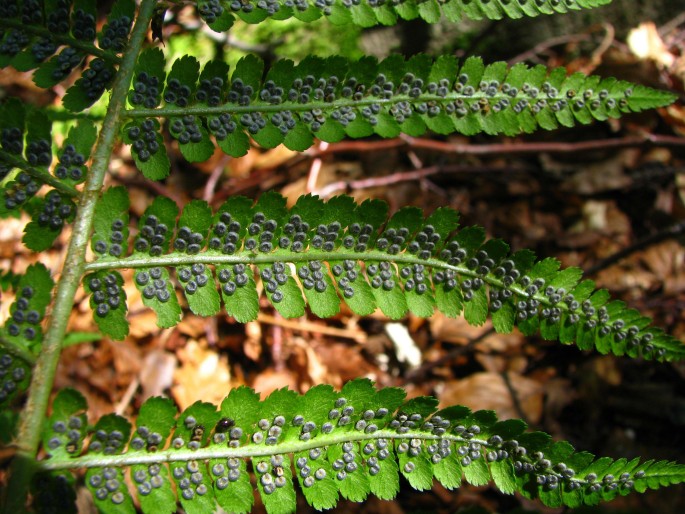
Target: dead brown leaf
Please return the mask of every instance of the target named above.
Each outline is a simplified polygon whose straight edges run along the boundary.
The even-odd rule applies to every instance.
[[[520,418],[522,414],[530,423],[538,423],[542,415],[544,389],[542,384],[538,382],[515,373],[508,373],[509,380],[518,400],[522,412],[518,411],[503,377],[499,373],[481,372],[469,376],[463,379],[451,381],[445,384],[439,395],[441,408],[450,405],[464,405],[474,410],[485,409],[494,410],[500,419]]]

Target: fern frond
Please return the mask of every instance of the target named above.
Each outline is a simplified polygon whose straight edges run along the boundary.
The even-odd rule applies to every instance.
[[[405,392],[397,387],[377,390],[368,379],[349,381],[338,393],[328,385],[316,386],[300,397],[287,389],[278,390],[262,401],[254,391],[245,387],[232,390],[220,407],[198,401],[179,415],[170,400],[153,397],[143,404],[134,431],[126,419],[107,414],[88,431],[85,414],[86,402],[75,390],[63,390],[57,396],[43,440],[48,457],[37,465],[46,472],[86,468],[85,482],[101,512],[134,513],[133,496],[137,497],[144,513],[175,512],[178,497],[184,512],[212,512],[217,504],[228,512],[249,512],[254,501],[247,466],[249,462],[268,513],[294,513],[297,500],[293,483],[297,480],[308,503],[317,509],[333,508],[341,497],[359,502],[371,495],[390,500],[398,493],[400,473],[417,490],[429,489],[435,479],[448,489],[458,488],[463,480],[475,485],[493,484],[505,494],[519,493],[553,507],[591,505],[634,492],[685,482],[685,466],[665,461],[616,460],[576,451],[565,441],[553,442],[545,432],[525,433],[526,424],[519,420],[498,421],[493,411],[473,411],[458,405],[438,410],[435,397],[418,397],[405,402]],[[129,472],[134,491],[128,489],[124,476]]]
[[[42,251],[50,247],[65,225],[73,221],[76,211],[74,200],[79,194],[75,186],[85,181],[87,173],[86,163],[89,158],[98,131],[90,120],[83,119],[73,126],[62,146],[54,157],[51,132],[52,124],[41,110],[26,111],[25,106],[15,98],[0,106],[0,215],[23,209],[31,215],[32,221],[26,226],[23,241],[29,249]],[[52,188],[42,197],[36,196],[45,185]]]
[[[256,318],[259,295],[255,279],[260,279],[266,297],[285,318],[304,316],[306,306],[318,317],[334,316],[343,300],[354,313],[366,316],[378,308],[387,316],[396,320],[410,311],[420,317],[430,317],[436,308],[451,317],[462,313],[470,324],[482,325],[490,315],[497,332],[511,332],[516,324],[525,335],[540,332],[543,337],[606,353],[667,360],[683,358],[685,345],[649,325],[649,320],[619,301],[611,301],[606,290],[596,290],[592,280],[581,281],[582,273],[578,268],[559,269],[559,261],[550,258],[538,261],[530,250],[509,254],[508,245],[500,240],[485,240],[484,230],[478,227],[458,228],[458,213],[442,207],[425,219],[420,208],[403,208],[388,219],[386,203],[372,200],[357,205],[349,196],[336,197],[325,203],[317,197],[303,195],[289,211],[285,198],[276,193],[266,193],[255,203],[244,197],[232,197],[213,215],[207,203],[195,200],[185,207],[177,224],[178,209],[173,201],[158,196],[141,218],[130,256],[128,241],[128,196],[123,188],[107,189],[96,209],[95,232],[90,244],[98,258],[87,264],[85,280],[101,331],[120,339],[127,333],[125,298],[118,269],[135,268],[135,282],[146,305],[157,311],[159,327],[174,326],[182,314],[170,273],[173,269],[191,311],[204,317],[218,313],[222,298],[227,312],[242,323]]]
[[[250,23],[260,23],[266,19],[283,20],[293,17],[304,22],[310,22],[324,16],[335,24],[354,24],[364,27],[370,27],[378,24],[387,25],[394,25],[400,18],[409,20],[420,18],[429,23],[437,23],[443,16],[448,21],[457,22],[463,19],[492,19],[534,17],[544,14],[566,13],[571,11],[594,8],[609,4],[611,0],[393,0],[235,0],[229,2],[221,2],[217,0],[198,0],[197,5],[199,14],[213,30],[220,32],[228,30],[237,19]]]
[[[170,135],[178,141],[181,152],[191,162],[208,160],[217,144],[228,155],[241,156],[249,150],[249,136],[267,149],[282,144],[293,150],[303,151],[313,144],[314,137],[331,142],[375,134],[384,137],[395,137],[401,133],[417,136],[429,130],[442,134],[459,133],[470,135],[480,133],[514,135],[532,132],[539,128],[550,130],[619,117],[624,114],[667,105],[675,99],[672,94],[614,79],[576,73],[568,76],[564,68],[548,69],[542,66],[530,68],[521,63],[509,68],[504,62],[485,65],[480,58],[469,58],[460,65],[455,57],[443,56],[434,60],[422,54],[405,61],[397,54],[379,62],[371,57],[352,62],[340,57],[323,58],[307,57],[299,65],[284,59],[265,72],[262,60],[249,55],[238,62],[229,82],[227,65],[217,62],[209,62],[201,72],[196,58],[186,56],[174,62],[168,77],[165,73],[165,59],[160,49],[150,49],[140,56],[129,95],[130,108],[124,115],[132,119],[124,128],[124,141],[132,145],[134,159],[147,178],[158,179],[169,174],[169,162],[160,131],[159,118],[167,118]]]
[[[41,263],[29,266],[24,275],[20,276],[16,288],[16,299],[10,307],[10,316],[0,331],[0,406],[10,401],[29,386],[32,366],[39,351],[43,335],[41,324],[49,304],[54,283],[49,272]]]
[[[87,63],[87,67],[75,84],[67,90],[63,104],[69,110],[76,112],[89,108],[110,87],[121,59],[118,54],[124,50],[135,13],[135,4],[133,0],[118,0],[112,8],[106,23],[100,32],[96,30],[96,0],[25,0],[20,4],[10,0],[0,5],[0,67],[12,66],[19,71],[35,70],[33,78],[36,85],[42,88],[50,88],[67,78],[76,69],[84,64],[89,56],[96,57]],[[93,43],[97,37],[99,47]]]

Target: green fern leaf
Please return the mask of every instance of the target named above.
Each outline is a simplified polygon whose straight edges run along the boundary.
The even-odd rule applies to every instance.
[[[169,248],[178,207],[170,200],[158,196],[142,218],[133,255],[126,257],[126,233],[117,234],[117,246],[107,246],[112,238],[112,213],[120,213],[123,220],[126,203],[122,188],[107,191],[99,205],[92,247],[102,256],[86,266],[89,271],[104,271],[130,267],[136,268],[135,280],[146,304],[157,310],[160,326],[173,326],[180,318],[180,309],[168,269],[174,267],[191,311],[201,315],[214,315],[220,307],[219,288],[228,314],[243,322],[255,318],[259,307],[256,274],[267,299],[286,318],[303,316],[306,305],[320,318],[337,314],[342,300],[356,313],[366,315],[378,308],[387,316],[396,320],[410,311],[417,316],[430,317],[436,308],[450,317],[462,314],[472,325],[481,325],[491,316],[496,330],[509,333],[516,325],[526,336],[539,332],[544,338],[609,353],[664,360],[679,359],[685,352],[681,342],[648,325],[650,321],[621,302],[610,302],[609,292],[595,289],[593,281],[582,281],[579,268],[561,269],[558,260],[547,258],[536,262],[533,252],[525,250],[509,256],[508,246],[500,240],[486,240],[483,228],[468,227],[457,230],[458,213],[441,207],[425,220],[419,208],[403,208],[387,220],[387,204],[370,200],[356,206],[350,197],[337,197],[326,203],[315,197],[303,195],[289,211],[284,198],[275,192],[265,193],[254,205],[247,198],[230,198],[213,217],[207,204],[196,200],[187,205],[178,223],[171,254]],[[123,309],[115,323],[123,328]],[[116,192],[119,199],[115,206],[109,199]]]
[[[49,272],[43,264],[37,263],[28,267],[24,275],[18,279],[16,299],[9,309],[10,317],[0,331],[1,336],[0,355],[0,405],[10,401],[27,388],[30,381],[32,365],[39,350],[43,335],[41,324],[51,297],[54,284]]]
[[[367,0],[355,1],[351,0],[310,2],[306,0],[284,0],[232,2],[229,6],[217,0],[198,0],[197,5],[199,14],[213,30],[219,32],[228,30],[237,18],[248,23],[260,23],[266,19],[281,20],[293,17],[305,22],[310,22],[324,16],[335,24],[343,25],[352,23],[364,27],[371,27],[378,24],[394,25],[400,18],[410,20],[419,17],[429,23],[437,23],[444,16],[448,21],[457,22],[465,18],[477,20],[484,19],[498,20],[504,18],[518,19],[525,16],[534,17],[543,14],[565,13],[570,11],[593,8],[608,4],[612,0],[537,0],[533,1],[521,0],[430,0],[426,1],[408,0],[393,2],[382,0]]]
[[[417,136],[428,130],[441,134],[462,133],[468,135],[480,133],[513,135],[532,132],[538,128],[551,129],[619,117],[624,114],[667,105],[675,99],[672,94],[625,82],[577,73],[567,77],[564,68],[549,70],[541,65],[530,68],[520,63],[510,68],[502,62],[485,65],[480,58],[468,58],[460,65],[454,57],[442,56],[434,61],[425,55],[417,55],[406,61],[397,55],[379,62],[369,58],[352,63],[340,57],[321,58],[309,57],[297,65],[289,61],[276,62],[262,82],[263,63],[252,55],[239,60],[229,84],[225,65],[216,62],[206,65],[198,81],[199,65],[194,58],[184,57],[176,61],[166,82],[163,107],[157,107],[164,77],[164,59],[160,50],[148,50],[141,55],[136,73],[145,80],[134,80],[135,89],[128,94],[132,107],[125,114],[133,120],[125,129],[125,142],[133,144],[133,153],[137,164],[148,178],[158,179],[168,175],[169,163],[163,149],[161,134],[146,147],[144,132],[159,132],[158,117],[169,118],[170,134],[180,142],[180,150],[189,161],[207,160],[216,145],[232,156],[244,155],[249,147],[248,136],[267,149],[283,144],[298,152],[311,145],[314,137],[331,143],[347,137],[364,137],[375,133],[382,137],[395,137],[402,133]]]
[[[253,390],[243,387],[233,390],[221,405],[220,413],[212,404],[197,402],[178,415],[170,401],[153,397],[142,406],[135,434],[124,452],[121,441],[127,441],[130,428],[124,419],[110,414],[100,419],[92,431],[87,452],[77,457],[83,435],[85,404],[79,394],[68,390],[58,395],[45,440],[50,456],[38,464],[45,471],[86,468],[86,482],[102,512],[133,512],[128,490],[121,478],[128,466],[143,513],[173,512],[176,500],[170,480],[185,512],[206,512],[215,509],[215,501],[230,512],[249,512],[253,496],[246,464],[250,460],[256,479],[256,489],[269,513],[295,512],[295,479],[308,503],[318,510],[335,507],[339,497],[363,502],[370,493],[389,500],[398,493],[400,472],[414,489],[429,489],[435,477],[451,490],[465,480],[474,485],[492,483],[508,495],[516,492],[528,498],[539,498],[545,505],[575,507],[685,481],[685,467],[671,462],[597,458],[586,452],[577,452],[565,441],[554,442],[542,432],[524,433],[526,424],[519,420],[498,421],[493,411],[473,411],[458,405],[436,411],[437,399],[423,396],[404,402],[405,391],[393,387],[376,391],[370,381],[360,379],[347,383],[339,393],[326,385],[314,387],[301,397],[286,389],[276,390],[262,402]],[[71,425],[75,442],[65,453]],[[168,448],[163,446],[175,424]]]

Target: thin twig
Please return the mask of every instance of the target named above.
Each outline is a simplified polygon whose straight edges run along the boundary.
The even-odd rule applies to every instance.
[[[219,162],[215,166],[207,181],[203,194],[203,199],[211,204],[213,199],[218,182],[231,159],[230,155],[223,155]]]
[[[367,339],[367,334],[360,330],[343,329],[315,323],[308,321],[296,320],[287,320],[282,318],[278,318],[264,313],[259,313],[257,321],[268,324],[275,325],[302,332],[309,332],[348,339],[352,339],[359,343],[365,343]]]
[[[585,275],[589,276],[597,274],[600,271],[607,268],[632,254],[655,244],[659,242],[677,237],[685,233],[685,221],[681,221],[668,227],[663,230],[637,241],[633,244],[620,250],[596,263],[585,271]]]
[[[322,160],[319,156],[312,161],[310,168],[306,185],[306,191],[311,192],[315,190],[322,164]],[[324,142],[319,143],[319,149],[324,152],[328,147],[330,143]]]
[[[397,172],[389,175],[364,179],[349,181],[339,181],[331,183],[312,192],[322,198],[327,198],[339,192],[347,192],[378,187],[385,187],[403,182],[418,181],[423,181],[429,176],[441,173],[488,173],[494,171],[500,173],[505,171],[505,168],[497,168],[490,166],[473,166],[451,165],[446,165],[442,166],[432,166],[417,170]],[[529,171],[524,169],[507,166],[506,172],[523,171]]]
[[[518,417],[525,422],[528,426],[532,428],[531,423],[525,413],[520,402],[517,391],[515,389],[507,371],[505,371],[500,374],[502,378],[505,385],[509,391],[513,406],[516,412]]]

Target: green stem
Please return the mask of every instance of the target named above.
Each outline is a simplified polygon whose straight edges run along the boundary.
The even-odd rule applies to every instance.
[[[114,83],[108,108],[93,155],[92,167],[84,187],[61,277],[58,284],[52,311],[40,354],[37,360],[26,405],[19,422],[17,440],[17,457],[13,463],[9,482],[3,512],[8,513],[24,512],[31,473],[40,442],[44,422],[65,332],[73,305],[75,294],[83,274],[87,245],[93,222],[95,205],[100,193],[121,124],[121,117],[136,60],[144,42],[156,2],[155,0],[143,0],[129,42]]]
[[[72,198],[77,197],[79,193],[76,189],[57,179],[46,170],[30,166],[26,161],[2,150],[0,150],[0,162],[6,163],[15,168],[21,169],[27,173],[32,177],[43,183],[51,186],[60,192]]]

